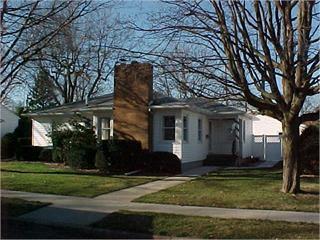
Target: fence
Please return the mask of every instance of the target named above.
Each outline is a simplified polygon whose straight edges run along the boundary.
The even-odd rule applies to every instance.
[[[259,157],[261,160],[272,161],[278,161],[282,159],[282,145],[281,136],[279,135],[253,135],[252,141],[252,152],[255,157]]]

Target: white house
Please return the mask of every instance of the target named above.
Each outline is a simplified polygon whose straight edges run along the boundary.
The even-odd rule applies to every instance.
[[[0,106],[0,119],[1,135],[1,139],[5,134],[9,133],[12,133],[16,128],[18,126],[19,118],[14,112],[1,103]]]
[[[212,101],[200,98],[190,99],[177,99],[152,92],[152,66],[148,64],[133,63],[117,65],[115,71],[115,93],[93,98],[86,101],[80,101],[28,114],[32,119],[32,144],[36,146],[50,146],[51,142],[48,136],[53,122],[64,123],[77,112],[91,120],[99,139],[107,139],[115,137],[134,139],[142,142],[143,147],[155,151],[165,151],[174,153],[181,159],[182,169],[186,169],[201,165],[208,155],[229,155],[236,154],[243,158],[254,155],[253,144],[253,130],[266,130],[262,124],[259,128],[260,120],[253,115],[229,106],[217,104]]]

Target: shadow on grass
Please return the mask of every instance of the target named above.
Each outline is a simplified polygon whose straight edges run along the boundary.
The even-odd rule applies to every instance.
[[[298,192],[299,195],[303,194],[310,195],[319,195],[319,189],[318,191],[316,190],[300,190],[299,194]]]
[[[222,180],[226,179],[231,180],[247,180],[254,179],[273,180],[281,180],[282,178],[282,173],[264,174],[254,174],[246,173],[248,174],[230,173],[220,173],[222,174],[217,173],[206,177],[202,177],[198,179],[207,180]]]
[[[43,172],[35,171],[28,171],[12,170],[2,169],[1,172],[7,172],[27,174],[50,174],[73,175],[78,175],[97,176],[101,176],[101,174],[97,173],[91,173],[79,172],[75,172],[69,171],[71,172],[54,171],[41,171]]]
[[[114,175],[106,175],[102,173],[98,172],[90,172],[92,173],[86,172],[81,172],[73,171],[75,172],[69,171],[71,172],[52,171],[45,171],[41,172],[33,171],[26,171],[14,170],[10,170],[2,169],[1,172],[15,173],[26,174],[30,174],[49,175],[73,175],[86,176],[90,176],[105,177],[117,179],[143,179],[150,180],[155,179],[156,181],[156,177],[152,176],[138,176]]]
[[[127,214],[119,212],[115,212],[110,214],[106,217],[100,221],[91,225],[93,227],[101,228],[105,229],[109,229],[139,233],[141,233],[149,235],[149,238],[153,238],[154,230],[154,226],[153,222],[154,220],[154,216],[149,215]]]
[[[150,234],[145,234],[130,232],[111,230],[100,231],[95,229],[72,226],[65,224],[65,226],[59,225],[53,225],[41,223],[29,222],[18,219],[6,219],[1,222],[1,238],[6,239],[153,239],[153,236]]]

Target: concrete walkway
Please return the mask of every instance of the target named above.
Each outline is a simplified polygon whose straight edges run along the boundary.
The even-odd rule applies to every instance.
[[[53,204],[47,207],[44,207],[21,216],[20,219],[32,220],[47,224],[53,223],[55,224],[59,223],[73,225],[88,225],[101,219],[110,213],[120,210],[141,211],[187,215],[196,216],[204,216],[222,218],[255,219],[295,222],[319,223],[319,219],[320,215],[318,213],[306,212],[281,211],[267,210],[242,209],[222,208],[208,207],[186,206],[163,204],[138,203],[127,201],[127,198],[121,199],[122,198],[114,199],[96,198],[92,199],[76,197],[70,197],[55,195],[33,193],[29,193],[14,191],[2,191],[2,196],[21,198],[27,200],[36,200],[44,202],[52,202]]]
[[[272,168],[280,162],[278,161],[263,161],[259,162],[255,165],[250,166],[236,167],[228,167],[224,169],[259,169]]]
[[[157,212],[197,216],[204,216],[222,218],[257,219],[263,219],[280,221],[298,222],[319,223],[319,214],[307,212],[275,211],[267,210],[239,209],[189,206],[159,204],[138,203],[130,202],[133,200],[144,195],[159,191],[185,182],[193,179],[197,176],[216,170],[216,167],[202,167],[179,176],[171,177],[137,186],[102,195],[92,198],[66,196],[47,194],[1,190],[1,195],[6,197],[21,198],[26,200],[37,201],[52,203],[51,205],[20,216],[20,219],[48,224],[59,224],[73,226],[87,226],[103,218],[113,212],[121,210]]]

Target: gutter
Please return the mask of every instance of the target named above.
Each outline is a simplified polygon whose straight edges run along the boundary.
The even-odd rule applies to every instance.
[[[85,112],[89,112],[89,113],[93,111],[104,110],[111,110],[114,108],[110,107],[105,107],[101,108],[97,107],[95,108],[80,109],[76,110],[67,112],[49,112],[29,113],[22,114],[20,115],[28,117],[37,116],[57,116],[68,115],[66,116],[72,115],[76,113]]]

